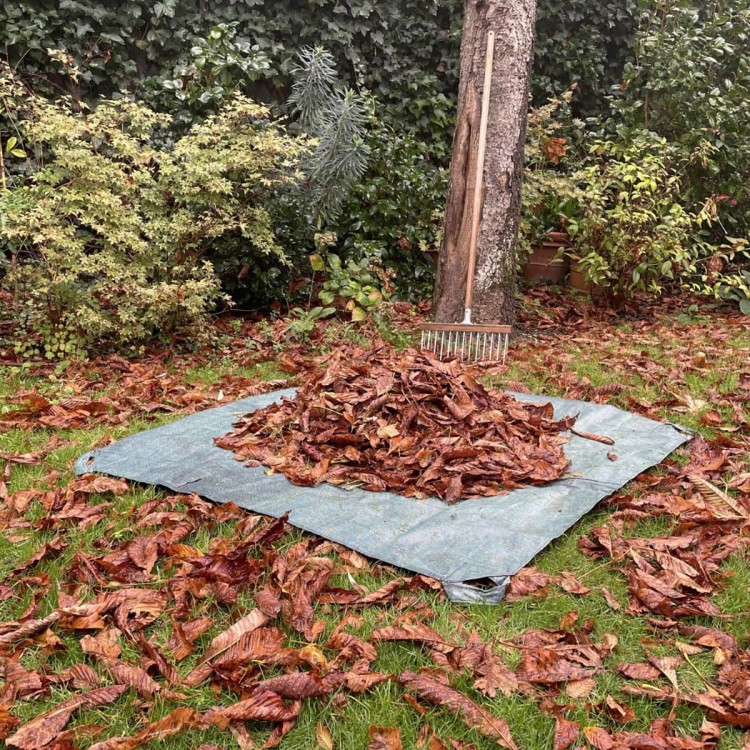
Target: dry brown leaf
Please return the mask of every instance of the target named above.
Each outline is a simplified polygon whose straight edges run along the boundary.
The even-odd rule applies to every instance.
[[[728,493],[721,490],[713,484],[701,477],[693,474],[688,477],[689,480],[698,491],[704,501],[715,517],[720,520],[733,520],[746,519],[750,518],[750,514],[735,501]]]
[[[44,690],[44,684],[41,677],[37,671],[25,669],[21,664],[10,659],[0,660],[0,670],[4,665],[4,681],[0,695],[0,706],[11,706],[17,698],[26,698]]]
[[[619,723],[627,723],[636,720],[636,714],[631,707],[617,700],[611,696],[607,696],[604,703],[605,712],[609,715],[611,719]]]
[[[566,750],[578,739],[580,732],[580,728],[578,723],[574,721],[570,721],[561,717],[557,717],[556,722],[554,735],[553,750]]]
[[[370,742],[368,746],[368,750],[403,750],[403,746],[400,729],[393,727],[384,727],[370,726],[369,730],[370,738]]]
[[[508,697],[519,691],[528,692],[528,686],[522,686],[515,672],[505,665],[498,655],[490,653],[477,667],[476,672],[478,676],[473,686],[477,690],[492,698],[499,692]]]
[[[220,728],[225,728],[229,723],[237,721],[265,721],[277,723],[296,719],[299,713],[299,703],[286,704],[278,694],[265,690],[257,690],[248,698],[230,706],[210,710],[205,716],[206,720]]]
[[[617,666],[618,671],[625,676],[631,679],[645,681],[652,681],[659,678],[660,674],[660,670],[650,664],[642,663],[622,663]]]
[[[316,729],[316,741],[318,746],[323,750],[334,750],[334,745],[331,733],[322,723],[318,723]]]
[[[123,685],[117,685],[96,689],[70,697],[55,707],[41,714],[19,728],[11,737],[7,738],[6,743],[22,750],[37,750],[52,742],[63,729],[74,712],[82,707],[94,707],[113,702],[128,688]]]
[[[567,694],[575,700],[589,697],[596,686],[596,682],[592,677],[579,680],[575,680],[567,683],[565,689]]]
[[[141,667],[130,665],[118,660],[108,659],[101,657],[100,661],[106,668],[118,684],[126,685],[132,688],[141,694],[144,698],[152,698],[155,694],[161,690],[161,686],[152,679]]]
[[[609,437],[587,432],[571,427],[570,430],[572,434],[585,439],[602,443],[609,446],[615,445],[615,440]]]
[[[101,656],[112,659],[118,659],[122,652],[122,648],[119,641],[121,633],[117,628],[106,628],[98,633],[94,636],[87,635],[81,638],[80,642],[83,652],[95,656]]]
[[[1,635],[0,636],[0,647],[6,646],[36,635],[45,630],[60,619],[60,614],[57,612],[53,612],[43,619],[31,619],[21,623],[15,628]]]
[[[611,735],[605,730],[601,728],[588,726],[584,728],[583,732],[588,743],[597,750],[611,750],[616,745]]]
[[[683,661],[682,657],[677,656],[673,657],[656,657],[651,654],[647,653],[647,657],[650,664],[657,668],[669,680],[677,694],[679,691],[676,669]]]
[[[419,623],[410,623],[406,622],[399,625],[391,626],[375,629],[372,634],[371,640],[375,642],[386,641],[410,641],[428,644],[433,647],[438,647],[447,646],[445,639],[439,634],[426,625]]]
[[[494,739],[502,746],[511,750],[518,750],[505,721],[488,713],[466,696],[458,691],[445,685],[434,678],[426,675],[409,672],[403,672],[399,679],[402,685],[419,696],[423,700],[434,705],[446,708],[459,716],[467,725]]]
[[[201,664],[210,660],[225,651],[233,645],[243,636],[264,625],[269,621],[269,617],[259,610],[255,609],[236,622],[229,628],[214,638],[199,662]]]
[[[448,750],[447,746],[440,738],[433,734],[430,739],[426,750]]]
[[[317,676],[308,672],[296,672],[270,678],[258,684],[258,689],[262,691],[270,691],[285,699],[294,700],[304,700],[323,696],[331,692],[332,687]]]
[[[511,579],[506,591],[505,600],[509,602],[513,602],[518,601],[530,595],[534,595],[538,597],[546,593],[551,580],[550,576],[533,566],[524,568],[516,573]]]
[[[568,572],[564,572],[554,577],[555,583],[565,590],[567,593],[580,596],[590,594],[590,589],[586,587],[580,582],[576,576]]]
[[[133,750],[144,745],[172,736],[188,729],[203,728],[205,725],[198,712],[191,708],[183,707],[176,709],[164,717],[147,725],[134,736],[113,738],[92,745],[88,750]]]

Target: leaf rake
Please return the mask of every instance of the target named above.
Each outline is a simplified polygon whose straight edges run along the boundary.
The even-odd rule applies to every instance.
[[[477,252],[483,196],[484,171],[495,40],[494,31],[488,34],[485,72],[474,197],[466,290],[464,319],[461,323],[451,324],[429,323],[421,326],[421,339],[420,348],[437,354],[440,359],[460,359],[466,361],[505,361],[512,329],[506,325],[477,325],[472,323],[472,310]]]

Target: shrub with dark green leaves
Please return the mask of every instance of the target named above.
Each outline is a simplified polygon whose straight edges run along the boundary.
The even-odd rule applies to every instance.
[[[104,348],[129,348],[198,324],[222,297],[218,278],[206,255],[216,244],[229,243],[240,258],[272,257],[278,266],[288,261],[276,241],[267,205],[277,188],[294,179],[294,171],[306,145],[267,120],[268,110],[239,95],[167,150],[153,147],[154,132],[169,127],[170,117],[124,99],[102,101],[89,112],[66,99],[54,103],[32,96],[17,123],[26,151],[46,155],[27,178],[17,177],[0,196],[0,238],[11,249],[12,257],[5,283],[15,294],[28,335],[21,346],[39,346],[49,358]]]
[[[294,0],[228,2],[224,0],[75,0],[20,0],[0,4],[0,47],[8,53],[10,63],[38,90],[55,97],[63,86],[72,94],[91,101],[127,90],[158,110],[172,113],[180,127],[215,110],[235,88],[260,101],[282,103],[287,99],[289,77],[300,47],[322,45],[332,52],[345,85],[372,92],[382,105],[380,120],[416,135],[441,159],[449,157],[457,87],[463,3],[452,0]],[[533,85],[535,101],[539,102],[581,80],[580,115],[601,113],[608,88],[618,81],[622,66],[629,57],[635,25],[635,0],[539,0],[537,54]],[[47,49],[62,50],[81,69],[77,82],[70,87],[62,63],[50,60]]]
[[[398,297],[413,300],[427,298],[431,293],[434,280],[434,262],[429,254],[438,250],[442,240],[442,225],[447,189],[447,171],[429,159],[428,146],[407,133],[385,125],[375,125],[368,141],[370,156],[367,170],[361,181],[355,185],[332,229],[338,235],[340,252],[343,256],[357,260],[370,256],[378,257],[383,266],[391,272]]]
[[[636,57],[626,67],[618,103],[618,123],[653,131],[668,141],[683,177],[684,200],[691,210],[698,211],[707,200],[714,200],[721,224],[714,224],[714,236],[750,236],[750,62],[747,52],[750,41],[750,0],[679,0],[675,2],[649,4],[636,38]]]

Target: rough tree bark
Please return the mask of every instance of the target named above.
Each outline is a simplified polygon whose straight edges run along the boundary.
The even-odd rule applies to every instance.
[[[495,30],[496,38],[484,178],[484,197],[475,279],[474,322],[512,324],[515,317],[514,289],[516,273],[516,246],[520,211],[521,185],[530,76],[533,59],[536,0],[466,0],[461,50],[458,116],[453,146],[443,245],[440,253],[434,301],[435,321],[454,324],[462,319],[468,260],[470,235],[487,37],[489,30]]]

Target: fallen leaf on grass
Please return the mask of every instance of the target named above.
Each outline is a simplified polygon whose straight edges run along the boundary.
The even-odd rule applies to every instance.
[[[206,720],[221,729],[226,728],[231,722],[240,721],[266,721],[275,723],[289,721],[298,717],[300,708],[299,703],[286,704],[281,697],[275,693],[267,690],[257,690],[248,698],[232,705],[210,710],[205,715]]]
[[[611,609],[615,611],[619,611],[622,609],[622,605],[620,603],[607,587],[601,587],[600,592],[608,605]]]
[[[73,481],[68,488],[68,492],[80,492],[88,494],[98,494],[111,493],[117,495],[121,495],[126,494],[131,491],[131,487],[129,483],[124,480],[97,474],[84,474]]]
[[[16,576],[21,573],[32,568],[40,562],[58,555],[68,547],[67,543],[59,536],[58,536],[45,544],[33,554],[30,558],[18,565],[10,572],[10,576]]]
[[[616,745],[611,735],[605,730],[601,728],[589,726],[584,728],[583,732],[587,742],[594,748],[597,750],[611,750]]]
[[[636,715],[631,707],[618,701],[613,696],[607,696],[602,707],[606,714],[615,722],[624,724],[636,720]]]
[[[194,652],[195,648],[194,641],[214,624],[213,620],[205,617],[200,617],[185,623],[181,623],[177,621],[173,622],[172,632],[169,639],[165,645],[166,650],[171,653],[176,662],[181,661]]]
[[[439,650],[443,647],[449,646],[443,637],[428,626],[421,623],[412,623],[404,622],[402,624],[375,629],[372,634],[371,640],[375,642],[384,641],[408,641],[426,644]]]
[[[4,662],[4,680],[0,697],[0,706],[11,706],[17,698],[25,698],[41,692],[44,688],[41,676],[34,670],[28,670],[19,663],[7,658]]]
[[[276,747],[280,744],[282,740],[294,727],[296,723],[296,717],[277,724],[262,747],[265,750]]]
[[[401,733],[399,729],[395,727],[384,727],[370,726],[369,730],[370,738],[370,742],[368,746],[368,750],[403,750],[403,744],[401,738]]]
[[[578,739],[580,732],[580,728],[577,722],[558,717],[556,720],[553,744],[553,750],[566,750]]]
[[[423,700],[433,705],[446,708],[459,716],[466,725],[497,741],[501,746],[511,750],[518,750],[511,735],[509,727],[505,721],[488,713],[462,693],[440,682],[432,677],[407,671],[402,673],[399,679],[400,683],[408,690],[412,691]]]
[[[498,692],[507,697],[519,692],[528,693],[533,690],[530,684],[519,679],[518,675],[505,664],[498,655],[488,651],[481,663],[476,667],[475,674],[479,676],[474,683],[473,688],[494,699]]]
[[[194,709],[185,707],[176,709],[166,716],[149,724],[132,737],[111,738],[92,745],[88,750],[133,750],[146,744],[164,739],[189,729],[203,728],[205,723]]]
[[[576,700],[589,697],[595,688],[596,686],[596,681],[592,678],[586,678],[584,679],[571,681],[566,684],[565,689],[566,693],[573,699]]]
[[[700,476],[694,475],[689,475],[688,479],[698,491],[701,497],[714,515],[719,520],[733,520],[746,519],[750,518],[750,514],[734,500],[731,496]]]
[[[76,689],[85,689],[98,688],[101,684],[101,678],[89,665],[81,663],[75,664],[59,673],[54,675],[48,675],[47,679],[52,683],[57,684],[67,684],[71,685]],[[119,684],[126,684],[124,681],[114,680]]]
[[[162,676],[170,683],[174,685],[181,685],[181,680],[177,671],[174,666],[169,662],[161,651],[155,644],[148,640],[141,634],[139,634],[138,643],[141,650],[151,661]]]
[[[155,694],[161,690],[161,686],[152,679],[141,667],[127,664],[121,661],[102,657],[100,660],[117,683],[129,686],[146,698],[152,698]]]
[[[20,724],[19,719],[10,713],[6,707],[0,705],[0,740],[7,738],[10,733]]]
[[[517,673],[520,678],[535,684],[553,684],[566,682],[587,680],[601,671],[601,656],[593,646],[572,646],[560,648],[537,648],[525,650],[522,656],[522,664]]]
[[[333,738],[330,731],[322,724],[318,722],[316,729],[316,740],[318,747],[322,750],[334,750]]]
[[[326,648],[332,650],[337,651],[336,662],[338,665],[342,662],[351,662],[363,660],[369,663],[373,662],[377,657],[377,651],[373,645],[354,635],[336,630],[331,636],[326,644]]]
[[[643,681],[652,681],[659,678],[661,673],[659,669],[650,664],[642,663],[622,663],[617,666],[618,671],[625,676],[631,679]]]
[[[272,692],[283,698],[291,700],[305,700],[325,696],[333,689],[319,677],[308,672],[295,672],[270,678],[258,684],[258,690]]]
[[[667,678],[676,692],[679,691],[676,669],[683,661],[682,657],[677,656],[673,657],[656,657],[651,654],[647,653],[648,661]]]
[[[0,636],[0,648],[1,648],[33,636],[45,630],[51,625],[57,622],[60,618],[60,612],[53,612],[45,618],[39,619],[31,619],[19,624],[19,626],[1,635]]]
[[[572,573],[564,572],[551,579],[565,591],[570,594],[582,596],[590,593],[590,589],[586,587]]]
[[[243,635],[239,640],[215,658],[214,665],[218,667],[228,667],[245,665],[249,662],[258,662],[270,664],[277,664],[294,663],[295,657],[304,661],[303,655],[284,647],[285,636],[279,628],[260,627]]]
[[[80,641],[83,652],[95,656],[100,656],[112,659],[116,659],[122,654],[122,648],[119,641],[121,633],[117,628],[106,628],[94,636],[84,636]]]
[[[264,625],[269,621],[269,617],[259,610],[255,609],[236,622],[229,628],[214,638],[206,651],[201,658],[199,662],[201,664],[210,660],[222,653],[239,641],[241,637]]]
[[[506,591],[505,600],[509,602],[513,602],[518,601],[530,595],[535,595],[537,598],[547,593],[548,587],[551,580],[550,576],[542,572],[537,568],[532,566],[524,568],[516,573],[511,579]]]
[[[117,699],[128,688],[122,684],[107,687],[94,689],[86,693],[75,695],[67,699],[52,709],[41,714],[19,728],[17,732],[7,739],[6,743],[22,750],[36,750],[52,742],[63,729],[74,712],[83,707],[87,708],[104,705]]]

